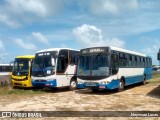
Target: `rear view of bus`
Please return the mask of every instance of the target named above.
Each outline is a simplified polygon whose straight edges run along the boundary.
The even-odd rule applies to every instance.
[[[34,55],[26,55],[24,56],[18,56],[15,58],[13,67],[12,72],[12,84],[13,88],[16,87],[32,87],[31,78],[31,65],[34,58]]]
[[[52,49],[47,49],[39,51],[36,53],[34,63],[33,61],[32,74],[32,83],[34,87],[38,87],[42,88],[46,87],[50,88],[65,87],[70,86],[70,89],[75,89],[77,85],[76,74],[76,67],[77,69],[76,60],[76,55],[78,52],[79,51],[67,48],[50,48]]]

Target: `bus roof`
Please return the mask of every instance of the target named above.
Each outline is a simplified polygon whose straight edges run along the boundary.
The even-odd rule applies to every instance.
[[[111,46],[109,47],[113,50],[115,50],[127,53],[141,56],[146,57],[148,56],[145,54],[144,54],[137,52],[133,51],[120,48]]]
[[[31,58],[31,59],[36,57],[33,55],[24,55],[22,56],[16,56],[16,58]]]
[[[59,51],[65,49],[69,50],[80,51],[78,50],[77,50],[69,48],[48,48],[50,49],[46,49],[38,51],[36,53],[49,51]]]
[[[0,64],[0,66],[11,66],[11,64]]]
[[[125,49],[112,46],[97,46],[99,47],[94,47],[84,48],[84,49],[97,48],[106,47],[110,47],[112,51],[113,50],[122,52],[136,55],[145,57],[149,57],[145,54],[144,54],[137,52]],[[81,50],[82,50],[82,49],[81,48]]]

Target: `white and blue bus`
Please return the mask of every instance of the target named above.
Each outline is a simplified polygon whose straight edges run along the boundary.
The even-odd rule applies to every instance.
[[[76,61],[78,60],[77,57],[76,57],[79,52],[78,50],[75,50],[67,48],[50,48],[52,49],[47,49],[39,51],[35,54],[35,58],[32,65],[32,76],[31,74],[32,83],[33,87],[41,87],[41,88],[45,87],[52,88],[65,87],[69,86],[71,90],[73,90],[77,88],[77,83],[76,72],[77,68]]]
[[[109,46],[105,47],[95,47],[83,49],[80,50],[77,74],[77,79],[78,85],[77,83],[78,88],[89,88],[93,90],[94,91],[96,91],[100,89],[116,89],[119,91],[123,91],[125,86],[141,82],[141,83],[145,84],[147,80],[152,78],[152,59],[144,54],[115,47]]]

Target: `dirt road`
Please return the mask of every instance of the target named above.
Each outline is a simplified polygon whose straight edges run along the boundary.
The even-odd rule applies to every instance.
[[[138,85],[140,84],[130,86],[125,89],[126,90],[122,92],[110,91],[106,91],[92,92],[91,90],[85,89],[78,90],[74,91],[70,91],[67,89],[62,89],[54,91],[49,91],[44,94],[30,95],[13,95],[15,94],[7,95],[1,95],[0,104],[0,111],[95,111],[128,111],[160,111],[160,85],[156,84],[155,85],[154,82],[144,85]],[[160,119],[158,118],[153,118],[156,119]]]

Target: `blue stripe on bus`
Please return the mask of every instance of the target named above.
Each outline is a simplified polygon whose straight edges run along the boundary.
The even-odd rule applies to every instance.
[[[144,80],[144,75],[137,75],[139,76],[134,76],[126,77],[125,80],[125,86],[130,85],[141,82]],[[98,89],[100,85],[101,86],[105,86],[106,89],[112,89],[110,90],[115,89],[119,87],[119,80],[117,79],[118,80],[113,80],[108,84],[98,84],[95,86],[93,87],[96,88]],[[86,88],[89,86],[85,86],[85,84],[78,84],[77,87],[80,88]],[[146,74],[146,80],[147,80],[152,78],[152,74]],[[151,70],[147,68],[149,71]],[[92,88],[92,87],[88,87],[91,88]],[[149,73],[151,73],[150,71]]]
[[[151,79],[152,78],[152,74],[153,70],[152,68],[145,68],[144,70],[144,74],[146,74],[146,80]]]
[[[56,79],[54,79],[50,81],[41,82],[37,82],[34,80],[32,80],[32,83],[33,87],[49,87],[50,88],[57,87],[57,84]]]
[[[144,75],[137,75],[139,76],[126,77],[125,80],[125,86],[137,83],[142,82],[144,79]]]
[[[106,89],[114,89],[118,88],[119,84],[119,80],[113,80],[108,84],[98,84],[95,86],[93,87],[98,89],[100,85],[101,86],[105,86]],[[77,84],[77,87],[80,88],[93,88],[91,87],[85,86],[85,84]]]
[[[82,88],[87,88],[83,85],[85,84],[77,84],[77,88],[81,89]]]
[[[110,90],[118,88],[119,84],[119,80],[113,80],[108,84],[106,84],[106,89],[112,89]],[[100,86],[104,86],[102,85],[100,84]]]

